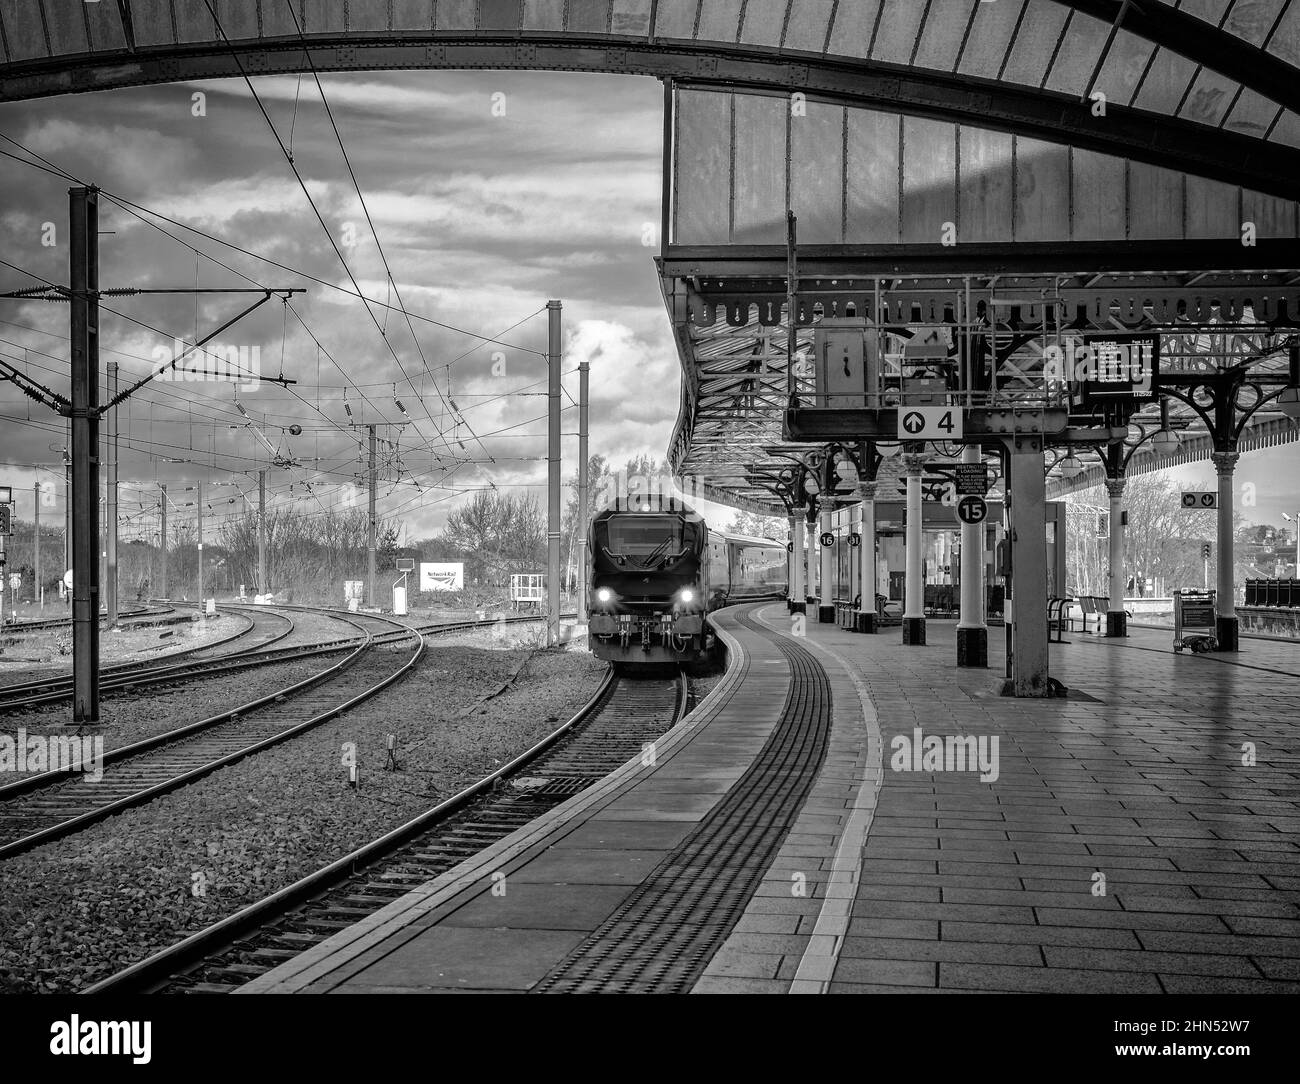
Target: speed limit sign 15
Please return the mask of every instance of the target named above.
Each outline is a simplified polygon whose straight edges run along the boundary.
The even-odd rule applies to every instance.
[[[972,524],[978,524],[984,521],[987,516],[988,510],[986,501],[980,496],[968,495],[961,498],[957,503],[957,513],[959,518],[963,523]]]

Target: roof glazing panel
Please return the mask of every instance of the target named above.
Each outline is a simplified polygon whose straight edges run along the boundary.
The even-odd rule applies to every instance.
[[[748,44],[775,47],[781,46],[784,29],[786,12],[789,6],[789,0],[747,0],[744,10],[744,18],[740,34],[740,42]]]
[[[1236,0],[1231,9],[1224,27],[1227,31],[1257,47],[1262,46],[1275,26],[1278,16],[1286,6],[1287,0]]]
[[[703,5],[699,13],[699,18],[697,38],[701,40],[714,40],[732,42],[737,41],[742,0],[716,0],[716,2]]]
[[[829,52],[833,55],[857,58],[868,57],[880,10],[880,0],[861,0],[861,2],[849,4],[841,3],[836,10],[829,40]]]
[[[835,0],[793,0],[785,31],[784,48],[818,52],[824,52],[831,14],[835,7]]]
[[[1288,6],[1277,27],[1268,41],[1267,51],[1293,65],[1300,66],[1300,2],[1289,0]]]

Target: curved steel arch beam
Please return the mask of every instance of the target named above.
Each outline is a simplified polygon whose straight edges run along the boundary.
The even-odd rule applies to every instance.
[[[1181,11],[1160,0],[1142,0],[1126,4],[1120,28],[1229,78],[1294,112],[1300,112],[1300,71],[1280,58],[1210,23]],[[1088,15],[1113,26],[1125,5],[1123,0],[1052,0],[1057,4]]]
[[[580,40],[543,35],[476,35],[459,36],[334,34],[307,37],[312,64],[320,71],[416,69],[514,69],[599,72],[672,78],[683,83],[785,93],[801,91],[811,98],[993,128],[1200,175],[1291,200],[1300,200],[1300,150],[1196,123],[1112,105],[1104,118],[1093,117],[1090,105],[1072,96],[926,70],[876,64],[835,62],[819,54],[605,37]],[[0,102],[129,86],[235,76],[292,73],[308,69],[301,40],[261,40],[228,46],[218,43],[47,58],[0,66]]]

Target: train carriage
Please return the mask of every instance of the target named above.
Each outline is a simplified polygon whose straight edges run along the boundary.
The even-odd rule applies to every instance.
[[[702,516],[677,497],[654,495],[617,500],[593,518],[589,533],[589,645],[596,656],[619,663],[680,663],[698,660],[713,647],[713,635],[705,618],[710,611],[738,601],[785,597],[788,588],[786,547],[778,542],[710,530]]]

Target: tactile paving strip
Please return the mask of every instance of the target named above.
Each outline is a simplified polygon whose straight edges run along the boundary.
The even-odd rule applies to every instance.
[[[532,989],[540,993],[602,992],[671,993],[689,990],[738,921],[796,819],[824,760],[832,717],[831,688],[825,672],[808,649],[769,631],[742,614],[738,620],[744,627],[773,641],[789,662],[793,678],[778,723],[752,765],[697,827],[671,852],[614,914],[595,930]]]

